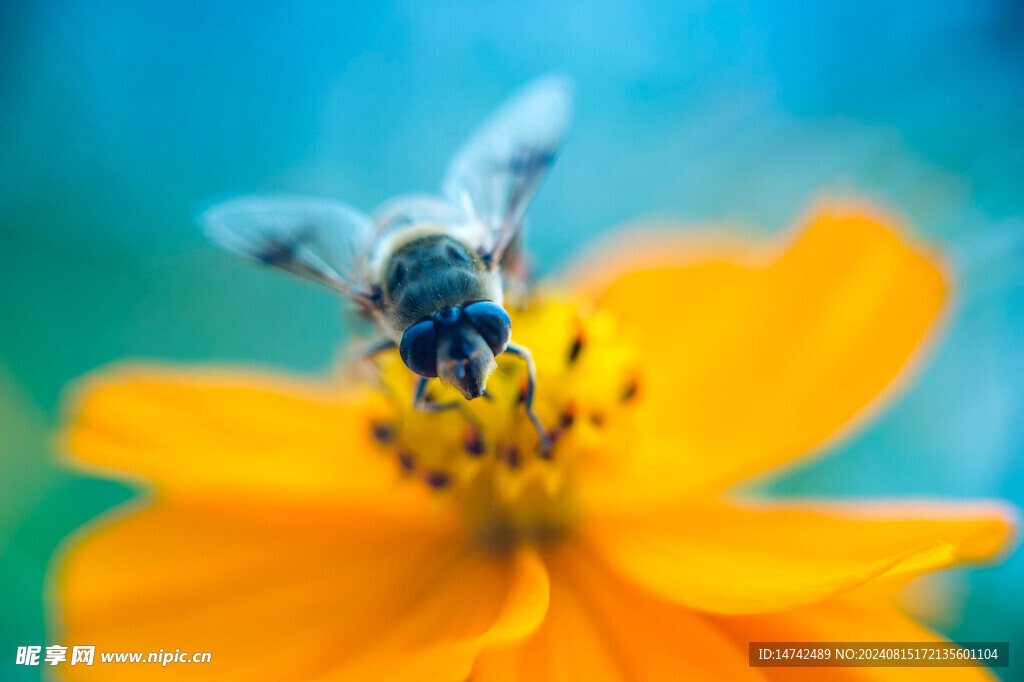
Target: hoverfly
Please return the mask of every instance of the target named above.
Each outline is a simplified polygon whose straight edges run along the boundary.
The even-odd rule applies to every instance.
[[[227,250],[315,282],[354,302],[384,336],[368,350],[368,356],[397,345],[403,362],[418,377],[413,399],[417,410],[439,411],[459,406],[459,401],[441,404],[427,397],[428,380],[436,377],[456,388],[467,401],[485,395],[488,378],[496,367],[495,357],[507,351],[526,362],[527,382],[522,404],[538,432],[542,450],[550,447],[550,439],[534,411],[535,368],[529,349],[512,342],[510,318],[503,305],[506,288],[523,285],[522,257],[517,239],[526,207],[557,154],[571,123],[572,101],[570,85],[558,77],[545,77],[531,82],[491,115],[452,158],[438,196],[414,195],[395,197],[367,215],[342,203],[326,199],[285,196],[246,196],[213,206],[200,217],[208,237]]]

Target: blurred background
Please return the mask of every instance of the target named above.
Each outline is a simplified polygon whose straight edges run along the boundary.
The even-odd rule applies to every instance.
[[[43,668],[12,668],[16,645],[47,644],[44,586],[51,554],[64,534],[132,493],[123,486],[70,474],[54,462],[53,438],[65,386],[83,373],[123,357],[246,362],[311,371],[329,366],[346,333],[335,301],[312,288],[241,265],[202,241],[193,218],[209,202],[245,191],[320,193],[368,209],[394,193],[436,188],[448,157],[473,126],[514,87],[551,69],[571,75],[578,84],[577,123],[565,153],[531,209],[532,245],[543,273],[556,272],[583,244],[620,223],[648,216],[773,233],[789,228],[811,201],[823,195],[865,197],[899,212],[951,261],[959,285],[950,325],[916,382],[887,412],[829,455],[769,485],[770,492],[818,495],[1004,497],[1024,506],[1024,5],[1015,0],[894,3],[870,0],[823,3],[600,2],[529,0],[513,2],[237,3],[34,0],[0,5],[0,617],[0,649],[5,679],[33,679]],[[932,624],[959,641],[1011,639],[1015,656],[1024,651],[1024,560],[1019,553],[1000,567],[953,574],[944,578],[963,617],[941,617]]]

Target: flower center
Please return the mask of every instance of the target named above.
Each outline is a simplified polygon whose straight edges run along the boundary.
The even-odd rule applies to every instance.
[[[575,302],[547,300],[511,313],[514,341],[531,349],[538,372],[534,408],[554,444],[548,452],[539,448],[539,437],[524,408],[528,373],[524,361],[507,353],[499,357],[485,396],[466,403],[455,390],[432,379],[428,391],[431,402],[456,406],[443,412],[424,413],[413,408],[414,379],[395,352],[378,357],[380,397],[369,428],[385,453],[394,458],[402,475],[427,487],[457,506],[474,535],[485,544],[500,547],[523,541],[551,541],[571,526],[577,510],[576,490],[581,471],[596,466],[622,450],[609,444],[608,432],[626,433],[631,423],[631,405],[642,385],[634,352],[620,337],[614,319]]]

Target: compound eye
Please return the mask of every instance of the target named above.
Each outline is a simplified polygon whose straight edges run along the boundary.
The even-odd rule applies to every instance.
[[[408,368],[418,375],[423,377],[432,378],[437,377],[437,337],[433,320],[424,320],[413,325],[404,332],[399,348],[401,358]]]
[[[502,307],[491,301],[479,301],[465,306],[463,312],[472,325],[487,343],[494,355],[497,356],[506,350],[511,336],[511,324],[509,315]]]

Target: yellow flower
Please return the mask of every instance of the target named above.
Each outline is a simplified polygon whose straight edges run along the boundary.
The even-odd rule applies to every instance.
[[[144,482],[148,494],[80,534],[59,565],[57,583],[64,642],[117,652],[211,652],[211,663],[168,664],[159,679],[218,680],[572,680],[749,679],[836,674],[848,678],[935,677],[936,669],[776,669],[748,667],[748,641],[924,641],[938,638],[899,612],[894,590],[914,575],[954,563],[992,558],[1009,540],[1008,512],[995,505],[749,501],[726,493],[730,485],[822,449],[866,415],[912,361],[943,307],[945,288],[939,269],[867,211],[831,209],[818,212],[788,244],[683,246],[665,238],[626,241],[579,276],[573,299],[547,297],[512,319],[515,339],[533,349],[539,371],[537,410],[557,441],[549,457],[539,455],[535,433],[518,404],[524,371],[514,358],[502,358],[488,388],[492,399],[472,401],[467,410],[428,415],[410,409],[411,377],[394,356],[380,359],[379,381],[312,381],[225,369],[124,367],[103,372],[81,387],[65,441],[75,465]],[[146,664],[103,664],[62,668],[73,678],[138,679]],[[986,677],[980,669],[938,670],[966,679]]]

